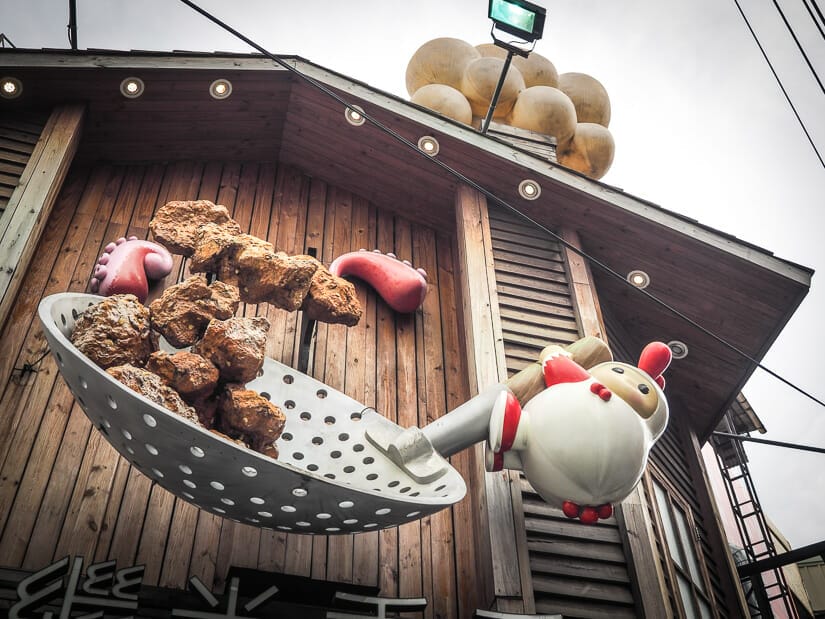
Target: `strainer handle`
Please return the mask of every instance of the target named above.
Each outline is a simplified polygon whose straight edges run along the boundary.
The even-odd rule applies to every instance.
[[[422,431],[437,452],[444,457],[448,457],[465,449],[479,442],[485,441],[489,434],[489,424],[491,413],[497,397],[502,392],[508,389],[505,384],[496,384],[423,428]]]

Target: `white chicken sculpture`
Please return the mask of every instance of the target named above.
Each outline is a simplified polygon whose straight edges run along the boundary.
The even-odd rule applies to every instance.
[[[430,483],[445,473],[446,458],[478,442],[486,441],[486,470],[495,472],[504,468],[522,470],[530,484],[547,502],[561,508],[565,515],[591,525],[612,515],[612,504],[624,500],[633,490],[644,472],[650,450],[665,429],[669,415],[662,374],[671,361],[671,349],[662,342],[652,342],[644,348],[637,366],[614,361],[607,345],[597,338],[587,337],[564,348],[553,344],[542,350],[539,360],[504,382],[494,385],[421,429],[413,427],[385,434],[372,429],[366,437],[409,474],[422,483]]]
[[[488,470],[521,469],[537,492],[548,502],[561,506],[566,516],[590,523],[612,516],[612,504],[628,496],[642,476],[650,449],[665,429],[668,418],[668,405],[663,392],[664,380],[661,375],[672,359],[670,350],[663,342],[653,342],[643,350],[638,367],[614,361],[603,362],[587,370],[573,360],[569,352],[557,346],[545,348],[541,362],[546,389],[534,396],[522,407],[511,390],[503,391],[498,395],[490,417]]]

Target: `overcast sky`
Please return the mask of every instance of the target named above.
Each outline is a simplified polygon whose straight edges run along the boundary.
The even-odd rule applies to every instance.
[[[767,367],[824,400],[822,365],[815,353],[825,345],[822,323],[825,316],[825,244],[822,240],[825,172],[731,0],[542,1],[548,12],[545,34],[535,50],[553,61],[559,72],[585,72],[601,80],[611,97],[612,113],[610,128],[616,143],[615,162],[603,181],[818,271],[810,293],[764,360]],[[420,45],[434,37],[455,37],[474,44],[490,42],[486,0],[365,1],[305,0],[299,2],[202,0],[202,5],[275,54],[297,54],[317,64],[405,98],[404,74],[408,60]],[[80,48],[222,51],[253,51],[175,0],[78,0]],[[825,455],[748,445],[752,471],[764,509],[796,547],[825,539]],[[820,152],[825,156],[825,99],[771,3],[740,0]],[[825,410],[758,369],[743,391],[769,431],[766,438],[825,446]],[[0,29],[20,48],[66,48],[67,0],[1,0]],[[781,3],[821,77],[825,79],[825,44],[805,11],[802,0],[785,0]]]

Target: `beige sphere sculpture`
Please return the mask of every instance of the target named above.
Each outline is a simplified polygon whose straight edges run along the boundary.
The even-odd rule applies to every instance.
[[[577,119],[575,107],[569,97],[558,89],[547,86],[534,86],[523,90],[519,95],[508,119],[509,125],[555,137],[558,144],[565,144],[571,140],[576,130]]]
[[[568,95],[573,102],[577,113],[578,122],[596,123],[608,128],[610,119],[611,111],[609,98],[606,90],[600,82],[591,76],[581,73],[564,73],[559,76],[559,84],[558,88]]]
[[[474,60],[480,58],[480,54],[472,45],[459,39],[445,37],[431,40],[420,47],[413,55],[408,64],[406,72],[406,87],[410,97],[423,86],[430,84],[444,84],[459,89],[468,64]]]
[[[505,59],[507,55],[507,51],[503,48],[491,43],[485,43],[474,46],[482,57],[491,57]]]
[[[615,149],[615,144],[609,129],[600,124],[592,123],[579,123],[571,141],[558,146],[556,154],[558,162],[562,165],[577,171],[593,179],[600,179],[609,169],[613,160]]]
[[[537,53],[533,52],[527,58],[517,55],[513,57],[512,63],[521,73],[527,88],[540,85],[558,88],[559,74],[551,61]],[[483,57],[492,57],[505,59],[507,54],[506,50],[493,44],[480,44],[475,47]]]
[[[428,84],[418,89],[411,97],[412,102],[437,112],[449,118],[468,125],[472,124],[472,111],[469,101],[459,90],[444,84]]]
[[[524,78],[526,87],[541,85],[558,88],[559,80],[559,75],[553,63],[548,59],[534,52],[530,54],[527,58],[521,57],[514,57],[513,62],[517,68],[521,71]]]
[[[465,70],[460,89],[469,101],[474,115],[485,118],[504,66],[504,60],[491,57],[481,57],[469,63]],[[503,118],[509,114],[520,92],[525,88],[523,78],[518,70],[512,64],[508,70],[493,114],[493,118]]]

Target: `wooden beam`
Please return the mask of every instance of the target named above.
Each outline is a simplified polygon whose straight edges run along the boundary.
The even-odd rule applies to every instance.
[[[669,617],[673,614],[666,602],[668,595],[664,577],[654,544],[655,537],[646,500],[642,489],[638,486],[615,510],[623,538],[630,555],[628,569],[633,576],[634,587],[638,606],[646,617]],[[582,256],[565,246],[563,251],[571,284],[573,288],[577,316],[583,336],[594,335],[609,344],[597,293],[589,266]],[[574,247],[581,249],[581,242],[577,231],[563,228],[560,236]]]
[[[81,104],[68,104],[54,109],[0,220],[0,327],[5,324],[42,232],[47,222],[79,143],[85,110]]]
[[[506,379],[507,375],[502,333],[498,307],[486,197],[466,186],[459,186],[455,196],[458,250],[458,268],[460,279],[464,335],[471,395],[475,395],[487,388]],[[503,605],[524,609],[525,594],[532,600],[532,590],[529,586],[529,578],[524,582],[523,571],[529,569],[523,523],[519,526],[515,521],[513,499],[513,482],[508,471],[486,474],[480,470],[478,477],[479,482],[470,492],[482,498],[481,506],[482,518],[487,520],[486,531],[479,531],[481,580],[489,578],[488,570],[492,569],[492,593]],[[483,462],[482,445],[476,445],[476,462]],[[519,544],[524,549],[520,561]]]

